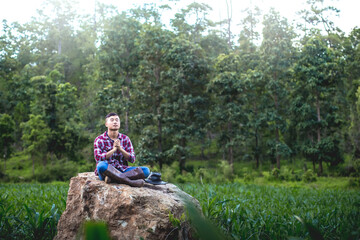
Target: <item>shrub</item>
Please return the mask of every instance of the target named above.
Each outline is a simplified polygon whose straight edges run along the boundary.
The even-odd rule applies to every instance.
[[[35,174],[35,179],[40,182],[63,181],[68,181],[71,177],[75,176],[78,171],[77,170],[77,164],[71,161],[66,161],[62,160],[60,161],[54,165],[49,165],[41,170],[37,171]]]
[[[184,173],[186,174],[181,174],[180,176],[180,174],[176,176],[175,181],[177,183],[193,183],[195,182],[194,178],[191,173]]]
[[[234,178],[234,176],[232,172],[232,166],[226,161],[223,160],[219,162],[218,166],[217,166],[221,173],[225,179],[230,179],[230,180]]]
[[[292,173],[291,169],[289,169],[289,168],[285,166],[286,167],[282,167],[279,174],[279,178],[280,180],[293,181],[294,179],[294,177]]]
[[[293,173],[293,177],[295,181],[301,181],[302,179],[303,174],[303,170],[294,170]]]
[[[5,182],[8,181],[8,176],[0,170],[0,179]]]
[[[356,172],[352,175],[359,177],[360,177],[360,159],[355,159],[352,164],[355,171]]]
[[[272,175],[273,179],[279,179],[280,171],[278,168],[273,168],[271,172],[271,177]]]
[[[78,172],[90,172],[94,171],[95,167],[95,160],[94,163],[85,162],[81,164],[78,170]]]
[[[190,173],[194,172],[194,166],[192,165],[186,165],[184,169],[186,172],[192,172]]]
[[[263,177],[267,180],[271,180],[271,177],[270,172],[266,171],[262,171],[261,173]]]
[[[244,177],[243,177],[245,182],[250,182],[254,180],[254,176],[250,173],[244,173]]]
[[[353,177],[349,178],[348,182],[348,186],[351,187],[360,187],[360,178],[356,178]]]
[[[283,167],[282,167],[279,174],[279,178],[280,180],[291,181],[300,181],[302,180],[302,176],[303,172],[302,170],[298,170],[294,171],[294,170],[285,166]]]
[[[308,169],[303,175],[302,180],[305,182],[315,182],[317,179],[317,177],[315,173],[310,169]]]
[[[91,220],[85,222],[83,228],[80,232],[83,237],[83,239],[92,240],[109,240],[111,239],[108,228],[106,222],[96,221]]]
[[[177,162],[174,162],[170,165],[172,166],[164,165],[163,165],[161,173],[162,175],[162,179],[165,181],[169,182],[173,182],[173,183],[177,181],[176,179],[177,175],[181,175],[179,173],[179,167]],[[155,168],[151,170],[154,171],[158,171]]]
[[[203,181],[201,182],[205,183],[214,183],[214,175],[211,170],[203,168],[200,168],[195,170],[195,178],[197,182]]]

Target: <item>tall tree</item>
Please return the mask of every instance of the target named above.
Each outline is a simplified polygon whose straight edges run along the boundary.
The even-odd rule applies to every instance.
[[[206,134],[205,127],[208,118],[207,109],[207,104],[208,100],[204,93],[207,82],[207,76],[209,72],[209,65],[200,46],[189,41],[181,37],[176,37],[171,41],[171,45],[165,56],[165,60],[168,64],[170,68],[166,71],[165,75],[171,85],[172,90],[165,93],[166,100],[165,104],[165,124],[169,130],[167,135],[172,136],[173,141],[176,143],[168,152],[179,154],[179,161],[180,171],[185,170],[185,164],[188,153],[188,143],[197,139],[204,139]]]
[[[346,61],[344,70],[346,75],[345,87],[347,94],[347,102],[348,104],[346,108],[348,109],[347,113],[349,125],[348,132],[350,142],[351,140],[351,145],[349,150],[355,158],[360,158],[360,117],[357,106],[358,102],[357,94],[358,88],[360,84],[360,71],[359,67],[360,61],[360,28],[354,28],[350,34],[344,40],[343,46],[344,46],[343,52],[345,60]]]
[[[317,29],[318,30],[325,30],[328,35],[337,30],[335,25],[332,19],[333,15],[338,16],[340,10],[332,6],[324,6],[324,0],[308,0],[306,1],[308,9],[303,9],[298,12],[303,19],[304,23],[300,25],[306,37],[308,35],[308,31],[313,32]]]
[[[241,62],[239,56],[234,53],[227,55],[220,55],[217,59],[215,66],[216,76],[209,81],[208,90],[213,96],[213,106],[210,113],[210,117],[211,125],[220,132],[219,146],[223,149],[227,156],[232,171],[233,171],[234,155],[234,150],[238,144],[242,134],[240,132],[245,123],[245,115],[243,110],[244,102],[246,99],[244,82],[244,78],[241,74],[240,69]]]
[[[39,116],[45,123],[51,132],[47,139],[49,142],[47,151],[50,153],[52,159],[54,153],[59,158],[66,156],[75,161],[77,158],[75,151],[80,150],[86,142],[82,131],[83,127],[81,120],[81,116],[78,110],[77,89],[69,83],[56,83],[60,79],[64,77],[56,70],[52,70],[48,76],[37,76],[32,78],[31,82],[33,85],[32,93],[34,97],[31,103],[31,113],[35,116]],[[44,159],[44,165],[47,164],[45,157]]]
[[[269,13],[264,16],[263,26],[263,40],[261,45],[262,71],[267,80],[266,89],[266,95],[270,98],[269,100],[272,104],[268,106],[268,118],[269,126],[274,132],[276,138],[269,142],[270,151],[269,152],[276,160],[276,164],[277,168],[280,168],[280,160],[281,156],[287,156],[291,151],[283,140],[282,135],[286,128],[286,123],[285,112],[288,101],[287,97],[288,91],[288,87],[289,69],[293,61],[294,50],[293,43],[293,39],[295,35],[291,26],[290,26],[285,18],[280,17],[279,13],[271,9]]]
[[[240,71],[244,74],[246,90],[247,101],[246,112],[248,120],[246,125],[247,129],[246,133],[247,138],[253,139],[253,141],[246,141],[251,150],[251,154],[254,158],[258,169],[260,163],[261,147],[261,130],[266,124],[266,112],[265,105],[266,107],[264,96],[265,83],[263,75],[259,68],[260,66],[260,57],[259,50],[256,44],[259,38],[259,34],[256,30],[258,22],[259,24],[260,9],[256,7],[246,9],[246,17],[241,21],[242,29],[240,33],[239,41],[240,45],[238,49],[241,64],[240,67]]]
[[[32,115],[31,113],[29,121],[21,124],[21,126],[23,133],[22,139],[26,148],[25,147],[25,152],[29,153],[32,161],[32,171],[33,177],[35,174],[35,162],[37,158],[42,158],[43,160],[46,156],[48,141],[51,131],[50,129],[40,115]]]
[[[248,49],[252,52],[254,52],[256,48],[256,40],[257,42],[260,36],[256,29],[259,22],[259,18],[261,14],[261,10],[257,7],[253,7],[255,8],[249,8],[245,10],[246,14],[245,18],[241,20],[240,24],[242,27],[239,38],[240,48],[244,49]]]
[[[60,0],[47,0],[44,4],[42,8],[38,11],[38,15],[32,19],[32,21],[26,24],[23,29],[23,33],[28,36],[34,58],[33,61],[34,68],[38,69],[37,75],[45,75],[55,68],[65,77],[61,80],[64,81],[69,82],[79,88],[81,88],[83,84],[83,76],[82,65],[87,64],[87,55],[84,56],[83,47],[81,47],[83,43],[76,41],[77,33],[75,30],[76,22],[80,19],[75,10],[76,8],[76,3],[72,0],[58,1]]]
[[[133,97],[138,107],[139,113],[135,116],[138,126],[141,130],[141,140],[139,146],[139,155],[143,160],[158,162],[161,168],[163,163],[164,137],[163,129],[164,117],[164,96],[170,87],[164,75],[169,67],[165,59],[173,35],[170,31],[162,29],[160,26],[152,26],[146,23],[141,31],[137,44],[139,51],[143,58],[140,63],[138,77],[134,83],[136,92]]]
[[[116,98],[111,101],[115,101],[117,106],[112,110],[124,114],[125,132],[129,132],[129,112],[132,108],[130,99],[132,84],[133,81],[136,76],[138,66],[140,61],[139,48],[135,44],[137,38],[140,32],[141,26],[139,22],[133,18],[129,17],[124,13],[112,18],[107,25],[102,38],[100,49],[100,76],[102,81],[113,85],[110,89],[115,91],[115,93],[110,93],[110,95]]]
[[[11,116],[7,114],[0,114],[0,146],[2,146],[0,150],[0,155],[4,160],[4,173],[6,170],[6,161],[12,152],[12,145],[15,141],[14,135],[15,129],[15,123]]]
[[[296,82],[298,93],[297,95],[302,97],[302,103],[297,106],[303,108],[306,112],[302,111],[307,115],[307,121],[300,122],[301,131],[305,131],[309,139],[310,146],[304,148],[305,155],[310,156],[313,161],[318,160],[319,166],[319,174],[323,174],[323,161],[329,162],[333,165],[337,165],[341,161],[338,143],[334,133],[339,126],[339,120],[336,113],[336,104],[332,104],[336,95],[339,84],[342,78],[341,63],[332,49],[327,47],[323,40],[319,38],[311,38],[303,48],[294,69],[297,82]]]
[[[188,8],[182,9],[180,13],[176,13],[174,19],[171,20],[171,22],[176,34],[181,35],[186,38],[194,42],[194,43],[198,43],[201,41],[202,33],[210,27],[214,25],[212,21],[207,18],[208,12],[210,10],[212,10],[210,6],[206,4],[193,2],[186,7]]]
[[[55,131],[52,132],[52,139],[55,144],[53,148],[58,157],[66,156],[69,160],[78,161],[81,157],[79,151],[85,147],[89,142],[85,132],[84,131],[85,127],[79,108],[78,92],[75,86],[73,86],[69,83],[61,83],[56,86],[55,102],[56,112],[56,126]]]
[[[16,106],[16,99],[14,99],[13,91],[8,91],[17,89],[12,86],[17,82],[13,79],[19,76],[20,65],[17,59],[16,54],[18,50],[17,45],[16,29],[15,24],[9,25],[6,20],[3,20],[2,34],[0,36],[0,113],[10,113],[12,109]]]

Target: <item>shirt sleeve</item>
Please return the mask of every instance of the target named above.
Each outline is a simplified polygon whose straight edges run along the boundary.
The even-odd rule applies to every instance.
[[[104,148],[104,144],[102,140],[100,139],[95,139],[94,144],[94,157],[97,164],[100,161],[105,161],[106,159],[106,152]]]
[[[130,139],[128,138],[126,142],[127,143],[124,149],[125,151],[129,153],[130,156],[128,160],[126,161],[133,163],[135,162],[136,158],[133,146]]]

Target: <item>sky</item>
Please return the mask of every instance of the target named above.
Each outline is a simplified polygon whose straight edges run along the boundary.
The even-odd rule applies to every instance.
[[[227,18],[227,6],[226,2],[232,2],[232,15],[234,32],[236,32],[237,25],[244,16],[242,10],[252,5],[259,6],[265,13],[272,7],[279,11],[281,15],[287,18],[291,22],[296,19],[296,12],[302,9],[304,9],[306,0],[196,0],[198,2],[210,5],[213,9],[209,15],[209,18],[215,22]],[[0,0],[0,20],[6,19],[10,22],[18,21],[20,23],[24,23],[30,21],[31,17],[36,15],[36,9],[40,9],[43,0]],[[359,14],[360,4],[360,0],[324,0],[326,6],[330,5],[340,9],[340,16],[333,19],[336,26],[340,27],[345,33],[349,33],[355,26],[360,26],[360,19]],[[111,4],[117,7],[121,11],[129,9],[137,5],[141,5],[144,3],[155,3],[159,5],[165,2],[161,0],[82,0],[77,0],[79,12],[86,13],[92,13],[94,10],[95,2],[101,2],[107,4]],[[181,0],[173,3],[175,11],[184,8],[195,0]]]

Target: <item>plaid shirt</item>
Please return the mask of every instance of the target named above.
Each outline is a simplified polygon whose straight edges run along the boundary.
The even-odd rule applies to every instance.
[[[106,130],[105,132],[96,138],[94,142],[94,157],[97,165],[100,161],[105,161],[121,171],[125,171],[128,167],[128,162],[134,163],[136,159],[133,147],[129,137],[123,134],[119,133],[118,138],[123,149],[130,154],[129,160],[126,160],[121,152],[118,150],[108,159],[106,159],[106,153],[113,149],[114,141],[108,135]],[[98,175],[97,169],[95,167],[95,174]]]

